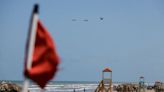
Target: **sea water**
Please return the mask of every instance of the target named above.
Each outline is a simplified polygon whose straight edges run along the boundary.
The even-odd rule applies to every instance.
[[[99,83],[93,82],[82,82],[78,81],[80,82],[68,81],[60,81],[56,82],[50,82],[45,88],[45,92],[94,92],[94,91],[96,88],[98,84]],[[29,88],[30,92],[40,92],[41,89],[36,85],[35,84],[31,84]]]
[[[79,82],[75,81],[52,81],[54,82],[49,82],[46,86],[44,90],[44,92],[94,92],[94,91],[98,85],[98,82],[91,82],[77,81]],[[41,92],[41,89],[38,87],[39,86],[31,82],[28,89],[30,92]],[[23,83],[24,82],[16,81],[12,81],[15,83],[19,85],[22,85]]]
[[[46,86],[44,90],[44,92],[94,92],[97,87],[99,83],[97,82],[79,81],[53,81],[49,82]],[[41,92],[41,90],[35,83],[31,82],[30,83],[30,84],[28,88],[29,91],[32,92]],[[21,86],[23,85],[23,81],[5,81],[8,82],[14,83]],[[125,82],[113,82],[113,85],[118,86],[116,85],[127,83]],[[148,85],[146,86],[150,85],[152,85],[155,83],[151,82],[149,83],[144,83]],[[137,82],[132,83],[131,81],[132,84],[137,84]],[[0,82],[2,82],[1,80]]]

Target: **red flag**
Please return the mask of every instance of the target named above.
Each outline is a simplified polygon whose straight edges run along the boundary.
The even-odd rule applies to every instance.
[[[30,70],[27,69],[26,64],[25,65],[25,75],[29,78],[35,82],[42,88],[44,88],[48,81],[52,79],[55,74],[56,73],[59,62],[59,59],[57,54],[55,50],[55,48],[53,44],[53,41],[46,29],[44,28],[40,21],[37,21],[36,36],[35,45],[33,55],[32,62],[32,66]],[[28,62],[24,62],[26,63]]]

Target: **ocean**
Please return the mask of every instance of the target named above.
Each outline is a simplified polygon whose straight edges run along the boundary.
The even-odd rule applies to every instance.
[[[98,84],[95,82],[82,82],[78,81],[80,82],[70,81],[58,81],[56,82],[49,82],[49,83],[45,88],[45,92],[85,92],[83,91],[88,92],[94,92],[94,91],[96,88]],[[40,89],[37,85],[33,84],[29,87],[30,92],[40,92]]]
[[[45,90],[44,92],[94,92],[94,91],[98,85],[98,82],[90,82],[84,81],[86,82],[82,81],[52,81],[50,82],[46,85]],[[29,88],[28,88],[30,92],[41,92],[41,89],[37,86],[39,85],[33,84],[35,83],[30,82]],[[8,81],[16,84],[17,84],[21,86],[23,85],[23,81]]]
[[[80,81],[79,81],[52,81],[50,82],[46,85],[45,90],[44,92],[94,92],[97,87],[99,83],[97,82]],[[28,90],[31,92],[41,92],[41,90],[35,83],[31,82],[30,83]],[[6,81],[4,82],[9,82],[14,83],[21,86],[23,85],[23,81]],[[118,85],[124,83],[128,83],[126,82],[113,82],[113,85],[117,86]],[[149,85],[154,85],[154,83],[152,82],[148,82],[150,83],[144,83],[148,86]],[[136,82],[132,82],[130,83],[137,84],[137,82]],[[2,82],[1,80],[0,82]]]

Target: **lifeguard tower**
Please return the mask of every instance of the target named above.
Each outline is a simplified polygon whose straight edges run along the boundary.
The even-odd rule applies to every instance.
[[[145,80],[143,76],[142,75],[139,79],[139,92],[145,92]]]
[[[108,68],[105,68],[102,72],[102,80],[99,84],[95,91],[96,92],[112,92],[112,70]]]

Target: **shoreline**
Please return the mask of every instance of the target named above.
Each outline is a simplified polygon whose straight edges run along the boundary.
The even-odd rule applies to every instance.
[[[81,83],[79,82],[71,82],[73,83],[69,82],[70,83],[62,82],[60,83],[52,82],[52,84],[48,84],[45,88],[47,91],[44,92],[51,92],[49,91],[54,92],[52,91],[59,92],[84,92],[85,89],[85,92],[94,92],[95,88],[96,89],[98,85],[98,83],[92,83],[84,82],[86,83],[82,82]],[[31,92],[39,92],[40,90],[40,88],[35,84],[30,84],[29,88],[27,89]],[[18,84],[21,82],[17,83],[14,83],[10,81],[11,82],[6,82],[9,83],[16,85],[14,84],[16,84],[20,86],[21,86],[23,85]],[[153,90],[147,90],[144,92],[156,92]],[[113,90],[113,92],[117,92],[119,91]],[[24,82],[22,80],[21,84]],[[113,84],[113,86],[115,85],[117,84]],[[2,82],[1,83],[2,85]]]

